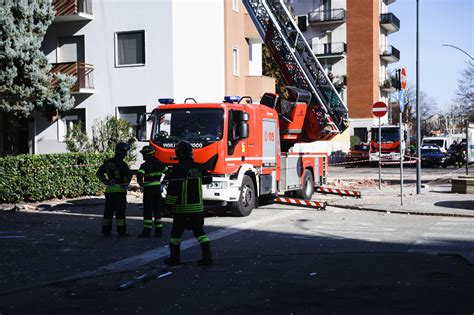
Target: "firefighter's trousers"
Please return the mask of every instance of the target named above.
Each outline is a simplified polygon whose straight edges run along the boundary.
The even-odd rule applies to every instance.
[[[209,242],[209,240],[203,228],[204,224],[204,212],[198,212],[194,213],[175,213],[173,216],[173,223],[171,233],[171,244],[180,245],[182,235],[185,229],[189,229],[192,230],[193,234],[200,243]]]
[[[116,219],[117,232],[120,236],[126,234],[126,221],[125,212],[127,203],[126,198],[127,192],[115,192],[113,193],[105,193],[105,206],[103,218],[102,229],[102,233],[105,235],[109,235],[111,234],[114,212]]]
[[[158,229],[163,228],[162,217],[162,201],[161,190],[159,186],[157,187],[145,187],[143,195],[143,206],[144,228],[147,229],[152,229],[153,226]]]

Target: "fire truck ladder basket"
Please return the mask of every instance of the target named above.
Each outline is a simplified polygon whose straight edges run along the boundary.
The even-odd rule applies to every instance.
[[[314,189],[316,190],[314,191],[327,194],[334,194],[342,196],[349,196],[359,198],[361,198],[361,192],[359,191],[351,190],[339,189],[324,187],[321,186]]]
[[[320,124],[325,127],[325,132],[336,134],[343,132],[348,126],[348,111],[346,106],[306,40],[282,0],[242,0],[254,24],[278,65],[287,85],[296,87],[310,92],[312,96],[309,106],[316,112],[320,120]]]
[[[312,201],[305,200],[301,199],[289,198],[283,197],[279,197],[274,199],[274,202],[277,203],[291,205],[303,207],[315,208],[318,209],[325,210],[326,206],[326,202]]]

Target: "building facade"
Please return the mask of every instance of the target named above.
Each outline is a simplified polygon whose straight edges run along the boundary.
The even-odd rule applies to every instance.
[[[377,122],[371,112],[373,103],[380,101],[390,104],[390,95],[394,90],[391,83],[389,65],[400,60],[400,51],[388,43],[389,34],[398,31],[400,27],[400,21],[394,14],[389,12],[389,6],[396,0],[288,0],[288,5],[298,20],[299,27],[312,47],[321,64],[327,72],[332,74],[334,84],[341,92],[342,97],[349,109],[350,125],[350,135],[359,137],[360,141],[367,142],[369,129]],[[387,123],[386,115],[383,122]]]
[[[89,134],[94,121],[111,115],[129,121],[133,128],[139,130],[140,147],[146,145],[151,129],[150,123],[140,122],[138,118],[141,113],[150,112],[157,104],[159,98],[174,98],[178,103],[191,96],[199,102],[221,102],[225,95],[249,95],[258,100],[264,92],[275,92],[275,80],[262,75],[261,41],[241,2],[236,0],[184,1],[162,0],[155,1],[71,0],[53,0],[56,16],[44,39],[42,48],[52,66],[52,71],[70,74],[78,78],[72,89],[75,100],[75,108],[62,114],[52,125],[38,113],[28,123],[29,153],[36,154],[66,152],[64,137],[73,126],[81,122]]]

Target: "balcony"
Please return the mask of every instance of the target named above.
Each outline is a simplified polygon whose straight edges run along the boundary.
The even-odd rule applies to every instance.
[[[400,20],[392,13],[386,13],[380,15],[380,24],[382,28],[386,30],[388,34],[390,34],[399,31],[400,27]]]
[[[385,78],[384,80],[380,82],[380,86],[381,90],[387,92],[391,93],[396,91],[395,87],[395,83],[393,78]]]
[[[255,26],[252,21],[250,16],[246,13],[244,15],[244,26],[245,38],[250,39],[258,39],[260,40],[261,38]]]
[[[400,60],[400,51],[391,45],[387,45],[389,46],[381,47],[381,51],[380,54],[381,58],[389,63],[399,62],[398,61]]]
[[[93,94],[95,91],[93,81],[93,72],[94,68],[93,65],[80,62],[69,62],[65,63],[58,63],[52,64],[51,73],[60,73],[75,76],[76,78],[76,82],[71,88],[72,94]]]
[[[93,19],[92,10],[92,0],[53,0],[52,4],[55,11],[55,17],[54,22],[59,22],[82,21],[89,21]]]
[[[339,89],[343,88],[347,86],[347,76],[345,75],[341,75],[339,76],[335,76],[335,78],[333,80],[333,85],[337,88],[335,89]]]
[[[251,96],[255,100],[259,100],[263,94],[268,92],[273,93],[275,92],[275,79],[270,77],[264,76],[245,76],[245,84],[246,90],[244,94]]]
[[[346,55],[347,49],[347,44],[342,42],[336,42],[334,43],[329,43],[312,45],[312,47],[313,51],[318,58],[342,58]]]
[[[331,10],[319,10],[313,11],[308,13],[308,19],[309,23],[313,25],[334,24],[344,23],[346,19],[346,10],[344,9],[335,9]]]

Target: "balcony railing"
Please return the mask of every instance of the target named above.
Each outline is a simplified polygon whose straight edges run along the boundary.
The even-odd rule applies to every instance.
[[[71,88],[71,92],[76,93],[92,94],[94,91],[93,72],[94,68],[93,65],[80,62],[72,62],[68,63],[57,63],[52,65],[51,72],[56,73],[60,73],[75,76],[76,78],[76,82]]]
[[[324,24],[333,23],[340,23],[345,21],[346,19],[346,10],[344,9],[333,9],[331,10],[319,10],[313,11],[308,13],[308,20],[310,24],[321,24],[326,23]]]
[[[383,78],[385,79],[380,82],[380,88],[384,91],[390,92],[394,92],[395,90],[395,85],[394,78]]]
[[[328,57],[340,57],[346,54],[347,50],[347,44],[342,42],[336,42],[334,43],[316,44],[312,46],[312,48],[316,56],[321,57],[327,56]]]
[[[391,33],[399,31],[400,27],[400,20],[392,13],[385,13],[380,15],[380,23],[383,28],[389,33]]]
[[[333,81],[334,86],[337,88],[342,88],[346,86],[347,86],[347,77],[346,75],[342,75],[340,76],[336,76],[334,80]]]
[[[92,4],[92,0],[53,0],[52,4],[55,11],[55,22],[79,21],[83,21],[92,20],[93,18]]]
[[[389,45],[387,46],[381,47],[381,58],[385,60],[390,63],[396,62],[400,60],[400,51],[391,45]]]

